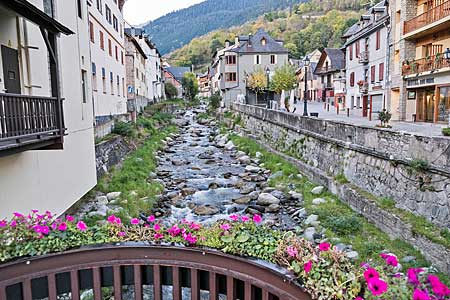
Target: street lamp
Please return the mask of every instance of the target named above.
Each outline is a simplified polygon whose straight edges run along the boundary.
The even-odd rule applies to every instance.
[[[303,116],[308,116],[308,107],[307,109],[308,94],[307,81],[308,77],[307,75],[308,67],[310,64],[310,58],[306,55],[303,61],[305,68],[304,79],[305,83],[304,100],[304,107]]]
[[[448,61],[446,62],[450,62],[450,48],[447,48],[444,53],[444,58]]]
[[[267,79],[266,86],[266,90],[265,95],[266,103],[267,107],[271,108],[268,101],[268,93],[269,85],[270,75],[270,71],[269,67],[266,67],[265,71],[266,75],[266,81]]]

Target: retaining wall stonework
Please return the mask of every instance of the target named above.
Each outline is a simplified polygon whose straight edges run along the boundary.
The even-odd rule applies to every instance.
[[[104,174],[108,173],[111,167],[115,166],[121,162],[134,148],[121,136],[117,136],[105,141],[100,143],[95,146],[96,160],[96,164],[97,178],[101,178]]]
[[[232,109],[241,116],[243,127],[251,134],[256,136],[260,142],[269,144],[273,148],[282,152],[288,153],[302,161],[306,165],[311,166],[332,178],[342,173],[350,183],[378,197],[388,197],[394,199],[397,207],[425,217],[438,226],[450,228],[450,138],[444,138],[418,136],[386,130],[306,117],[247,105],[235,104]],[[427,161],[427,167],[425,171],[410,166],[412,160]]]

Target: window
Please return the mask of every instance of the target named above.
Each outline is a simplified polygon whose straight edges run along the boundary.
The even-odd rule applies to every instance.
[[[380,82],[384,80],[384,63],[380,63],[379,66],[379,80]]]
[[[376,71],[375,66],[371,66],[371,82],[374,83],[375,81],[375,75]]]
[[[270,63],[273,65],[277,63],[277,56],[275,55],[271,55],[270,58]]]
[[[94,44],[95,41],[94,26],[92,22],[90,20],[89,22],[89,26],[90,38],[91,42],[93,42]]]
[[[236,63],[236,56],[234,55],[228,55],[230,56],[226,56],[226,64],[229,65],[235,65]]]
[[[106,94],[106,72],[105,68],[102,68],[102,81],[103,93]]]
[[[349,59],[352,60],[353,60],[353,44],[348,47],[349,51]]]
[[[102,31],[100,29],[99,33],[100,43],[100,47],[103,51],[104,49],[104,36]]]
[[[118,20],[114,14],[113,17],[113,27],[117,32],[119,31],[118,26]]]
[[[118,55],[118,48],[119,47],[115,46],[115,57],[117,61],[119,60]]]
[[[113,76],[113,72],[110,72],[110,81],[111,95],[114,95],[114,83]]]
[[[121,62],[123,66],[124,64],[124,54],[122,50],[121,52]]]
[[[267,40],[264,38],[261,39],[261,43],[264,47],[267,43]]]
[[[81,73],[82,92],[82,99],[83,103],[87,103],[87,86],[86,82],[87,78],[87,72],[84,70],[82,70]]]
[[[258,65],[261,64],[261,55],[255,55],[255,60],[254,64]]]
[[[118,74],[117,77],[117,94],[120,98],[120,78]]]
[[[355,45],[355,56],[358,57],[360,56],[360,41],[357,41]]]
[[[376,50],[379,50],[380,48],[381,38],[380,34],[380,30],[376,32]]]
[[[53,18],[53,1],[51,0],[43,0],[43,4],[44,12],[49,16]]]
[[[237,75],[234,71],[233,73],[225,73],[225,78],[227,82],[236,82],[237,80]]]
[[[112,56],[112,43],[110,39],[108,39],[108,47],[109,55]]]
[[[97,9],[100,13],[101,15],[102,13],[102,0],[97,0]]]
[[[124,98],[125,96],[125,80],[126,79],[122,78],[122,86],[123,92],[122,90],[123,93]]]
[[[137,67],[136,70],[136,78],[139,79],[139,71]]]
[[[105,7],[106,19],[111,25],[112,23],[111,11],[110,8],[108,6],[108,5],[105,4]]]
[[[77,1],[78,17],[82,19],[83,13],[82,4],[82,0],[77,0]]]
[[[93,61],[92,66],[92,89],[95,91],[97,91],[97,82],[96,69],[96,65]]]
[[[350,86],[353,87],[354,87],[355,83],[355,74],[353,71],[350,75]]]

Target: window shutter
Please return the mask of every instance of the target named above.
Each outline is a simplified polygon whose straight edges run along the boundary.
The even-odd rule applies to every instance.
[[[380,49],[380,30],[376,32],[376,48],[377,50]]]
[[[106,72],[105,68],[102,68],[102,76],[104,80],[106,77]]]
[[[380,63],[379,68],[379,80],[380,82],[384,80],[384,63]]]
[[[374,83],[375,81],[375,72],[376,74],[375,70],[375,66],[371,66],[371,82]]]
[[[96,65],[93,61],[92,64],[92,75],[96,75]]]
[[[350,60],[353,60],[353,44],[349,46],[349,54]]]
[[[110,72],[110,81],[113,82],[113,72]]]

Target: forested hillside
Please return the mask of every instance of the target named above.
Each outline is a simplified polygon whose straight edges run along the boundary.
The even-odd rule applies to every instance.
[[[307,0],[209,0],[195,5],[166,15],[149,23],[145,27],[146,31],[157,45],[160,51],[165,54],[179,48],[188,43],[193,39],[214,30],[243,24],[248,21],[256,18],[266,12],[291,7],[292,5]]]
[[[212,55],[217,48],[223,47],[226,39],[233,41],[236,35],[253,33],[259,28],[265,28],[273,37],[285,40],[285,45],[290,51],[292,57],[299,58],[305,54],[317,48],[332,47],[341,47],[343,42],[341,36],[349,27],[357,21],[364,9],[376,3],[376,1],[352,0],[312,0],[305,3],[297,3],[286,9],[269,12],[263,14],[254,20],[239,26],[213,31],[203,36],[194,39],[187,45],[175,51],[169,55],[171,64],[188,66],[193,65],[199,70],[204,70],[210,62]]]

